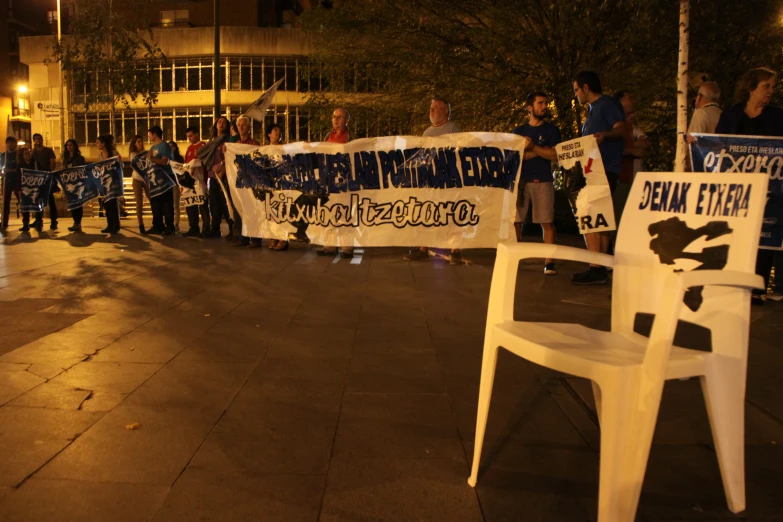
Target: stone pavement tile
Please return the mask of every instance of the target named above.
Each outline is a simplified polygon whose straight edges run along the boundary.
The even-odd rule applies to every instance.
[[[97,313],[62,330],[62,333],[99,334],[102,336],[112,336],[116,339],[132,331],[138,327],[148,322],[153,316],[152,312],[134,313],[122,311],[106,311]]]
[[[310,522],[317,520],[323,494],[325,475],[244,474],[188,468],[177,481],[159,511],[152,520],[158,522],[179,520],[184,521],[263,521]]]
[[[332,394],[318,394],[311,392],[296,393],[281,391],[270,392],[253,402],[236,402],[232,404],[193,459],[191,466],[220,471],[237,471],[257,473],[325,473],[328,468],[339,412],[340,396]]]
[[[1,356],[0,360],[7,362],[28,363],[32,364],[39,363],[58,365],[62,368],[68,368],[92,355],[98,350],[112,343],[117,337],[83,333],[70,333],[56,332],[40,338]]]
[[[87,412],[39,408],[23,408],[6,405],[0,409],[0,486],[16,486],[43,465],[101,418],[103,414]]]
[[[92,392],[88,399],[83,402],[80,409],[84,411],[106,412],[111,410],[123,401],[128,395],[127,393],[99,390],[97,390]]]
[[[52,379],[66,370],[69,366],[60,362],[53,362],[51,363],[35,363],[30,365],[27,371],[48,380]]]
[[[31,478],[0,504],[0,519],[9,522],[80,522],[85,521],[140,522],[149,520],[164,500],[168,491],[168,487],[159,485],[94,483],[69,480],[56,480]]]
[[[220,414],[208,414],[204,412],[145,406],[129,406],[122,404],[108,413],[95,425],[38,472],[37,477],[82,480],[86,478],[98,482],[172,485],[213,428]],[[135,423],[139,424],[136,429],[125,428]]]
[[[412,335],[406,339],[403,329],[403,334],[398,339],[391,331],[386,337],[368,338],[366,336],[358,337],[353,345],[352,352],[353,356],[381,354],[421,354],[436,355],[435,343],[430,339],[427,329],[420,329],[424,331],[422,336]]]
[[[0,372],[0,406],[9,402],[46,381],[42,378],[26,371],[8,371],[6,372]]]
[[[348,328],[335,328],[327,327],[323,328],[287,327],[281,330],[268,351],[269,357],[288,357],[313,359],[334,358],[346,359],[351,358],[352,346],[355,335],[355,330]]]
[[[467,485],[468,469],[464,462],[450,459],[436,459],[428,460],[395,458],[381,459],[364,459],[341,456],[333,458],[329,471],[320,522],[355,521],[371,522],[424,521],[483,522],[481,510],[474,490]]]
[[[486,458],[482,458],[476,491],[479,497],[486,522],[507,522],[528,521],[532,522],[569,521],[596,521],[598,505],[598,456],[585,447],[560,448],[521,445],[518,449],[520,465],[510,468],[497,461],[488,462]]]
[[[138,331],[157,333],[177,334],[181,333],[190,334],[199,334],[205,332],[217,323],[223,315],[211,315],[197,314],[176,310],[169,310],[159,315],[137,328]]]
[[[162,364],[98,362],[88,361],[77,365],[55,378],[51,382],[65,386],[93,391],[109,391],[129,394],[161,368]]]
[[[519,444],[540,445],[546,447],[581,447],[587,444],[551,396],[547,389],[541,386],[532,385],[525,388],[517,387],[504,390],[496,389],[491,403],[483,449],[485,459],[492,460],[507,468],[515,466],[516,451]],[[452,400],[451,405],[467,455],[472,455],[474,446],[477,409],[477,401]]]
[[[192,411],[202,411],[218,414],[225,410],[253,370],[253,364],[242,363],[207,361],[188,361],[175,359],[138,387],[125,401],[126,406],[150,406],[162,409],[171,408]]]
[[[445,393],[445,388],[436,356],[432,353],[413,353],[386,351],[379,352],[364,352],[353,354],[346,391],[351,392],[382,393]]]
[[[429,329],[424,327],[407,326],[403,323],[399,324],[392,322],[382,325],[359,325],[356,331],[356,339],[357,343],[364,341],[387,340],[393,339],[403,343],[428,343],[432,342],[432,338]]]
[[[83,319],[88,316],[73,314],[45,314],[37,312],[31,312],[20,314],[3,314],[4,320],[0,325],[0,338],[4,339],[0,347],[0,355],[5,354],[45,336],[61,330]]]
[[[16,490],[14,488],[6,487],[0,487],[0,503],[2,502],[3,498],[10,494],[11,493]]]
[[[168,362],[188,346],[198,341],[200,336],[193,334],[172,333],[162,332],[158,333],[146,331],[133,331],[117,340],[112,344],[101,349],[91,360],[96,362],[139,363],[155,363],[164,364]]]
[[[250,328],[246,327],[222,330],[215,329],[222,324],[222,321],[206,332],[198,336],[198,339],[191,343],[177,356],[177,360],[234,362],[256,363],[264,357],[277,334],[270,332],[263,328]]]
[[[51,299],[41,298],[35,299],[25,298],[21,298],[13,301],[0,301],[0,313],[4,316],[13,313],[30,313],[44,310],[59,303],[60,299]],[[4,279],[11,279],[7,277]]]
[[[90,396],[91,392],[87,390],[81,390],[59,385],[55,383],[44,383],[21,395],[8,404],[12,406],[50,408],[72,410],[80,409],[81,404]]]
[[[385,305],[370,305],[363,303],[359,317],[359,325],[362,326],[372,327],[376,325],[381,325],[396,326],[401,328],[420,327],[427,327],[427,320],[425,313],[416,302],[413,308],[410,303],[406,302],[398,305],[393,304]]]
[[[31,365],[28,363],[18,363],[4,362],[0,362],[0,372],[11,371],[24,371],[28,369]]]
[[[727,507],[716,455],[713,451],[704,447],[691,445],[683,446],[654,444],[650,456],[640,502],[640,510],[648,520],[679,520],[700,521],[718,518],[735,519]],[[739,516],[752,520],[783,520],[783,510],[781,506],[780,493],[783,489],[783,477],[780,472],[783,467],[783,449],[779,446],[747,446],[746,451],[746,511]]]
[[[466,345],[453,343],[444,344],[436,341],[438,362],[443,374],[449,394],[461,400],[472,402],[477,402],[482,363],[482,346],[471,343]],[[506,350],[500,349],[498,356],[494,386],[496,388],[507,386],[513,387],[517,386],[526,387],[532,384],[541,384],[540,378],[532,371],[531,364]]]
[[[446,458],[464,461],[465,456],[447,396],[443,394],[373,394],[345,393],[335,443],[334,456],[343,456],[381,458]]]
[[[349,360],[340,358],[310,359],[305,359],[297,357],[268,357],[262,360],[237,396],[234,402],[252,402],[272,391],[293,391],[298,393],[335,394],[339,395],[343,392],[349,367]]]

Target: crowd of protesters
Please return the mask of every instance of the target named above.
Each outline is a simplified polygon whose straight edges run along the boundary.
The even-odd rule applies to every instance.
[[[233,122],[222,116],[214,122],[208,142],[202,141],[198,127],[189,127],[186,133],[189,145],[183,158],[175,141],[166,142],[160,127],[153,127],[148,131],[149,161],[165,167],[170,161],[187,162],[197,158],[201,160],[206,174],[208,202],[187,207],[188,229],[183,235],[189,237],[220,238],[222,220],[228,223],[228,233],[225,237],[237,246],[260,249],[262,238],[243,237],[241,215],[234,207],[230,193],[226,190],[225,143],[261,145],[250,136],[251,121],[243,115]],[[581,136],[594,136],[599,147],[613,199],[618,224],[635,175],[639,171],[650,142],[642,131],[634,125],[636,102],[632,92],[623,89],[612,96],[604,94],[599,75],[592,71],[580,71],[573,79],[573,93],[579,104],[589,106],[581,131]],[[686,140],[692,142],[692,134],[703,133],[783,137],[783,110],[770,105],[777,74],[766,67],[747,71],[737,84],[734,104],[721,111],[721,88],[714,82],[703,82],[698,90]],[[555,243],[555,193],[551,163],[556,161],[555,146],[561,142],[561,131],[548,120],[549,96],[543,92],[533,92],[524,100],[529,121],[511,131],[528,139],[519,187],[515,227],[518,241],[522,241],[522,228],[529,214],[541,227],[544,243]],[[16,138],[7,138],[5,151],[0,157],[4,185],[1,229],[8,228],[11,198],[15,195],[18,201],[21,187],[21,168],[54,172],[57,163],[54,152],[43,144],[43,136],[34,134],[32,148],[18,147]],[[139,233],[173,235],[179,229],[180,191],[175,190],[151,197],[143,177],[134,171],[132,185]],[[440,136],[461,131],[460,126],[451,119],[451,106],[444,98],[434,98],[429,109],[430,124],[422,136]],[[325,142],[346,143],[352,139],[349,111],[338,107],[332,114],[332,128]],[[609,277],[606,267],[590,266],[585,271],[572,275],[572,283],[582,285],[606,284]],[[121,201],[114,199],[103,204],[108,226],[101,232],[113,234],[120,230]],[[599,232],[584,235],[587,250],[609,252],[613,234]],[[62,159],[62,167],[75,167],[86,164],[76,141],[67,140]],[[775,257],[775,251],[759,250],[757,270],[768,284]],[[99,136],[95,144],[101,160],[119,156],[112,136]],[[43,212],[37,213],[31,226],[29,213],[23,212],[21,232],[28,232],[31,227],[39,231],[43,229]],[[404,258],[409,261],[428,260],[432,251],[425,246],[414,246]],[[279,125],[273,124],[266,128],[264,144],[281,144],[282,133]],[[130,139],[129,159],[145,151],[145,140],[137,135]],[[146,230],[142,210],[145,196],[149,200],[153,215],[151,228]],[[58,228],[57,209],[53,193],[48,201],[52,231]],[[83,209],[72,210],[73,223],[69,231],[80,232]],[[286,251],[289,241],[274,240],[267,246],[273,251]],[[545,259],[544,274],[553,276],[558,271],[553,260]],[[337,255],[337,247],[325,245],[316,252],[320,255]],[[450,264],[462,264],[460,251],[455,249],[449,254]],[[353,248],[343,247],[338,253],[343,257],[353,257]],[[762,305],[761,294],[757,293],[752,301]]]

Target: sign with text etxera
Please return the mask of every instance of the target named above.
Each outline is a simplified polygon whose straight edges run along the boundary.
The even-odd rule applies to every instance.
[[[750,173],[762,173],[768,175],[769,181],[763,224],[761,229],[760,248],[764,249],[783,250],[783,137],[738,136],[730,135],[694,134],[695,140],[691,145],[692,170],[696,172]],[[711,204],[723,211],[728,206],[732,208],[736,203],[737,195],[726,188],[722,190],[716,188],[716,192],[705,196]]]
[[[586,136],[555,145],[559,164],[565,169],[566,189],[571,206],[582,234],[616,230],[614,210],[609,183],[606,176],[602,159],[596,140],[593,136]]]
[[[287,145],[258,147],[235,144],[227,145],[226,161],[228,182],[234,203],[243,218],[244,236],[294,239],[332,246],[424,246],[440,248],[494,248],[497,243],[514,237],[513,228],[517,191],[526,139],[512,134],[478,133],[460,133],[436,137],[386,137],[357,140],[344,145],[325,143],[296,143]]]

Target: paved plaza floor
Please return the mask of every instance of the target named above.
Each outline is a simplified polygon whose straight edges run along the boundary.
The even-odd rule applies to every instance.
[[[542,369],[501,351],[478,488],[466,484],[472,455],[483,335],[494,251],[468,251],[461,267],[439,260],[414,263],[402,261],[402,248],[367,249],[352,260],[316,256],[314,247],[294,244],[288,252],[233,247],[223,240],[146,237],[127,229],[112,238],[98,233],[104,222],[86,219],[85,233],[47,232],[26,237],[13,230],[0,245],[0,521],[313,521],[580,522],[596,520],[599,434],[589,382]],[[747,511],[737,517],[727,510],[699,383],[695,380],[667,382],[639,509],[639,522],[783,520],[783,302],[753,309],[747,399]],[[516,318],[574,323],[609,329],[610,287],[572,287],[569,276],[582,266],[560,262],[557,276],[544,277],[542,260],[521,265],[515,309]]]

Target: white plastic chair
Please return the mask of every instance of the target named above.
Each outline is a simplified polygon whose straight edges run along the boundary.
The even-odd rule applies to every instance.
[[[766,175],[708,174],[710,183],[749,183],[752,190],[747,218],[695,215],[699,185],[706,178],[696,174],[644,173],[637,176],[626,205],[614,256],[563,246],[540,244],[500,244],[492,278],[481,375],[473,464],[469,484],[476,487],[499,347],[539,365],[592,380],[601,431],[598,522],[632,522],[635,518],[665,380],[699,376],[706,402],[725,492],[730,510],[735,513],[745,510],[744,457],[744,407],[749,329],[750,289],[763,287],[762,277],[755,275],[755,262],[768,179]],[[577,261],[613,267],[611,332],[598,331],[576,324],[539,323],[515,321],[512,314],[519,261],[529,258],[547,258]],[[676,217],[694,229],[716,220],[727,221],[734,232],[711,240],[730,244],[728,259],[722,270],[673,271],[673,267],[664,265],[650,248],[649,224]],[[645,182],[691,180],[687,215],[639,209]],[[711,353],[672,346],[678,318],[710,329],[713,349]],[[633,332],[636,313],[656,314],[649,338]],[[704,285],[702,303],[696,312],[682,305],[686,289]],[[702,237],[690,245],[690,252],[701,252]],[[695,261],[683,261],[693,270]]]

